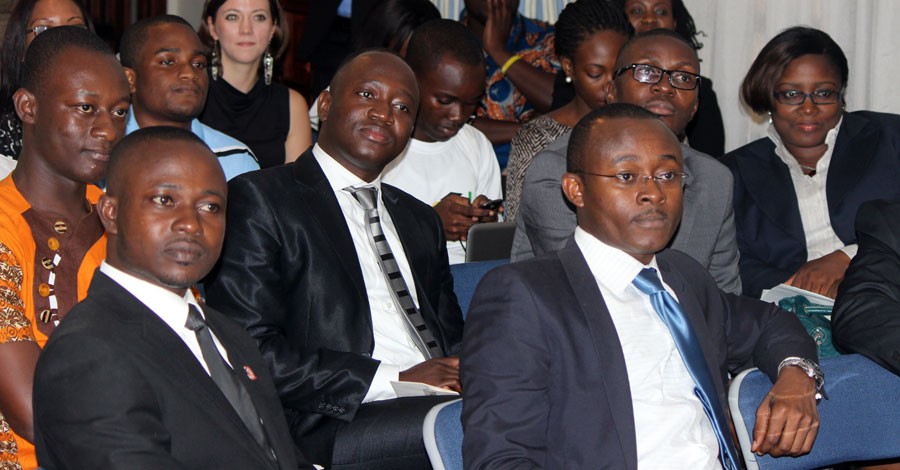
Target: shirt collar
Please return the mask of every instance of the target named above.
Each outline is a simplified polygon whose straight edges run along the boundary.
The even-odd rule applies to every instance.
[[[775,144],[775,154],[789,167],[801,172],[802,174],[802,169],[794,156],[787,150],[782,141],[773,124],[771,122],[767,129],[768,138]],[[817,169],[828,166],[841,125],[843,121],[843,114],[835,127],[826,134],[825,142],[827,149],[825,153],[816,165]]]
[[[170,325],[173,329],[177,326],[183,326],[187,318],[188,304],[194,305],[202,313],[202,309],[190,289],[185,289],[184,295],[180,296],[164,288],[130,274],[103,261],[99,270],[117,283]]]
[[[592,273],[600,285],[612,292],[623,292],[643,269],[651,267],[659,271],[655,254],[648,265],[644,265],[633,257],[621,250],[606,244],[584,230],[580,226],[575,229],[574,238],[576,243],[582,252]]]
[[[369,186],[377,188],[381,193],[381,173],[376,179],[371,182],[366,182],[351,172],[340,164],[323,149],[317,144],[313,145],[312,152],[314,157],[321,168],[333,190],[337,193],[348,187],[360,187]]]

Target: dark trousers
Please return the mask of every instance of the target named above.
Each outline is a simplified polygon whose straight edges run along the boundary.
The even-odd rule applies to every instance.
[[[414,397],[380,401],[365,404],[359,409],[352,422],[340,424],[337,431],[331,469],[338,470],[419,470],[431,468],[424,446],[422,436],[422,427],[425,416],[432,407],[440,403],[458,398],[457,396],[442,396],[438,397]]]

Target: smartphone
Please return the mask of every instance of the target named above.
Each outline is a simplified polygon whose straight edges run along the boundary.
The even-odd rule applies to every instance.
[[[492,200],[482,204],[479,207],[483,209],[491,210],[495,210],[499,208],[503,202],[504,201],[501,197],[501,199]]]

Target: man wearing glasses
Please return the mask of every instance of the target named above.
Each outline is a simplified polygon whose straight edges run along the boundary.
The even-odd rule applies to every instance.
[[[572,131],[562,189],[568,201],[576,207],[578,224],[572,239],[556,254],[499,267],[486,275],[475,294],[464,333],[460,377],[465,384],[462,417],[464,431],[463,456],[466,469],[504,468],[627,469],[648,468],[741,469],[725,405],[727,372],[736,373],[753,362],[776,383],[758,409],[752,452],[795,456],[810,452],[819,427],[816,403],[824,379],[815,364],[816,347],[796,317],[771,304],[721,291],[703,267],[680,251],[664,249],[681,221],[682,204],[693,178],[685,178],[681,145],[654,113],[630,104],[611,104],[587,114]]]
[[[666,30],[654,30],[637,36],[624,45],[619,53],[613,80],[610,84],[608,101],[635,104],[657,115],[670,130],[681,139],[698,106],[699,62],[695,50],[677,34]],[[684,183],[684,209],[680,225],[669,246],[688,254],[708,270],[720,288],[727,292],[740,293],[741,289],[732,202],[733,185],[730,170],[711,157],[689,147],[689,143],[681,142],[681,149],[684,159],[684,172],[691,176]],[[537,156],[526,174],[512,253],[513,260],[520,260],[562,249],[576,227],[575,214],[560,193],[560,179],[565,171],[566,152],[570,134],[566,133]]]

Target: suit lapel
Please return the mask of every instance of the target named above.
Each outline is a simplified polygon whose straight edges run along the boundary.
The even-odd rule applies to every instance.
[[[845,112],[832,156],[826,183],[826,192],[830,214],[837,214],[840,206],[848,192],[858,187],[859,182],[869,171],[869,167],[877,154],[880,141],[880,131],[878,127],[872,125],[862,118]]]
[[[692,181],[689,177],[683,193],[683,208],[682,219],[679,226],[677,234],[670,239],[669,246],[672,246],[676,239],[681,240],[690,240],[695,239],[692,235],[695,225],[696,214],[699,210],[703,210],[704,206],[703,201],[698,200],[697,196],[697,191],[692,189],[692,184],[695,187],[701,183],[697,181]],[[682,149],[684,157],[684,166],[687,173],[691,175],[696,174],[691,170],[692,154],[693,150],[682,144]]]
[[[617,431],[623,457],[626,463],[626,468],[637,468],[636,434],[631,392],[622,347],[612,320],[596,281],[581,252],[573,240],[570,240],[565,248],[559,251],[557,255],[565,271],[569,283],[572,287],[596,352],[598,368],[595,372],[604,376],[603,384],[608,406],[614,421],[614,427]]]
[[[753,194],[747,194],[746,197],[752,198],[771,224],[777,226],[795,240],[805,245],[805,237],[802,226],[796,194],[787,166],[781,160],[774,152],[774,144],[767,140],[762,153],[756,153],[746,158],[739,158],[735,161],[739,169],[738,176],[744,180],[744,187],[751,188],[766,188],[766,194],[758,198]]]
[[[220,427],[220,432],[233,434],[231,441],[242,443],[249,453],[258,453],[261,462],[267,459],[236,412],[190,350],[165,322],[135,297],[99,270],[95,275],[91,287],[91,295],[105,296],[107,300],[98,299],[116,310],[116,316],[126,323],[134,325],[134,335],[146,341],[147,353],[166,375],[165,380],[170,383],[184,388],[183,399],[194,402],[195,409],[202,410],[212,407],[216,409],[211,415],[224,419],[228,424]]]
[[[360,299],[368,311],[368,299],[356,249],[345,219],[331,186],[324,173],[312,154],[311,150],[307,150],[294,164],[294,174],[295,180],[307,189],[307,208],[309,212],[315,219],[324,239],[329,241],[334,250],[335,257],[339,260],[355,286]]]
[[[716,385],[717,392],[721,398],[724,392],[724,387],[720,379],[722,375],[719,366],[718,353],[711,342],[704,339],[716,337],[710,333],[703,309],[694,293],[688,290],[686,280],[668,261],[657,256],[657,260],[663,280],[675,293],[679,303],[699,341],[700,346],[708,367]]]

